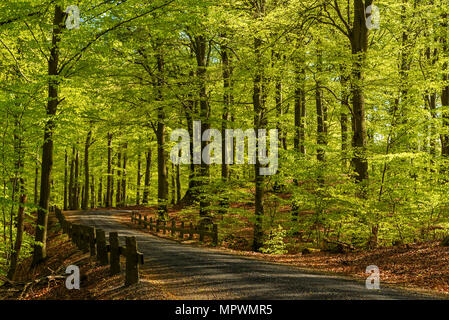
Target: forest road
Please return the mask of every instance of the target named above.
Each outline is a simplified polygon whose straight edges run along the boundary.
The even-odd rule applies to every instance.
[[[352,280],[344,277],[306,271],[294,267],[257,260],[227,253],[212,249],[197,247],[186,244],[181,244],[175,241],[159,238],[146,232],[130,228],[113,217],[128,211],[120,210],[96,210],[87,212],[70,212],[67,219],[102,229],[107,233],[115,231],[119,233],[120,243],[124,244],[126,236],[135,236],[138,243],[138,250],[144,254],[145,262],[142,271],[148,270],[150,274],[157,275],[153,279],[162,285],[165,291],[174,299],[197,300],[220,299],[247,299],[262,300],[277,299],[300,300],[304,299],[343,300],[353,299],[360,300],[382,300],[437,299],[434,297],[397,289],[382,287],[382,279],[380,283],[381,290],[368,290],[363,281]]]

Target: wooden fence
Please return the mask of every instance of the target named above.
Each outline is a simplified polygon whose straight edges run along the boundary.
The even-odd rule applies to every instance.
[[[54,208],[55,214],[64,233],[68,234],[69,237],[76,246],[85,253],[90,252],[90,255],[98,260],[100,265],[105,265],[110,264],[110,272],[112,276],[121,272],[120,261],[120,254],[126,258],[125,285],[131,285],[139,282],[139,265],[144,263],[144,259],[143,254],[137,251],[137,243],[135,237],[126,237],[126,246],[119,246],[118,232],[109,232],[109,244],[107,244],[105,231],[94,227],[78,224],[67,221],[59,208]]]
[[[194,235],[199,235],[199,240],[203,241],[206,236],[211,238],[213,244],[216,246],[218,245],[218,228],[217,224],[213,224],[211,232],[205,229],[194,225],[190,221],[188,229],[185,225],[185,222],[181,222],[180,226],[176,226],[176,222],[173,218],[167,225],[167,221],[161,221],[159,220],[153,221],[153,218],[147,219],[147,217],[140,214],[137,211],[133,210],[131,214],[131,223],[135,223],[141,226],[146,229],[147,227],[151,231],[160,232],[161,230],[164,235],[169,231],[174,238],[177,232],[180,239],[184,239],[184,235],[188,235],[188,239],[193,239]]]

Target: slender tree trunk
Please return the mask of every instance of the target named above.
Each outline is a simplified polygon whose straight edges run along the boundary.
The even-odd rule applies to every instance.
[[[276,107],[277,119],[276,127],[278,131],[279,135],[279,144],[284,148],[282,149],[287,150],[286,139],[286,132],[282,123],[283,119],[284,112],[283,90],[282,75],[284,74],[282,66],[280,70],[276,70],[274,78],[275,82],[275,103]],[[273,51],[273,68],[276,62],[280,62],[281,67],[285,62],[281,57],[281,53]]]
[[[102,173],[99,178],[98,194],[97,198],[98,203],[98,207],[103,207],[104,202],[103,199],[103,184]]]
[[[166,220],[168,209],[167,205],[168,199],[168,184],[167,163],[167,159],[165,149],[165,112],[162,104],[163,98],[162,88],[164,85],[164,61],[162,52],[159,52],[156,57],[157,61],[158,75],[157,85],[158,95],[157,99],[159,103],[158,112],[158,117],[156,133],[157,141],[158,174],[158,215],[161,220]]]
[[[175,166],[172,162],[171,169],[171,204],[174,205],[175,205],[176,201],[175,195],[176,193],[175,174]]]
[[[75,207],[75,182],[74,178],[75,160],[75,146],[72,146],[72,152],[70,168],[69,190],[69,207],[72,211]]]
[[[82,208],[83,210],[87,210],[89,205],[89,191],[90,193],[89,184],[89,179],[90,175],[89,168],[89,148],[91,143],[92,131],[89,131],[87,135],[85,143],[84,164],[84,195],[83,199]]]
[[[127,143],[124,143],[123,148],[123,164],[122,181],[121,188],[122,186],[121,193],[122,193],[121,198],[121,202],[122,206],[126,206],[126,186],[127,188],[126,180],[126,176],[127,156]]]
[[[117,154],[117,180],[116,199],[116,205],[117,207],[121,206],[122,202],[121,204],[121,171],[122,173],[121,166],[121,150],[119,150],[119,151]]]
[[[91,190],[91,202],[90,206],[91,208],[95,208],[96,204],[95,193],[95,178],[93,174],[91,176],[91,182],[90,186]]]
[[[114,205],[113,206],[114,192],[114,181],[115,171],[113,167],[111,170],[111,197],[110,201],[111,203],[111,207],[113,207]],[[116,203],[115,203],[115,206],[119,205]],[[113,158],[112,161],[113,163]]]
[[[140,150],[138,154],[137,165],[137,181],[136,200],[136,205],[140,205],[140,198],[141,180],[141,154]]]
[[[207,52],[206,54],[207,47],[206,38],[202,35],[195,37],[195,54],[197,62],[197,77],[199,84],[199,102],[200,108],[201,130],[201,137],[204,138],[204,132],[210,128],[209,120],[210,111],[207,94],[206,82]],[[210,175],[209,170],[209,164],[205,163],[204,159],[202,159],[200,167],[200,216],[204,218],[208,217],[210,213],[210,208],[209,210],[210,203],[206,189],[209,184]],[[201,150],[204,150],[209,143],[209,141],[201,139]]]
[[[342,165],[345,170],[348,165],[347,156],[348,158],[349,140],[349,129],[348,125],[349,121],[348,112],[350,109],[349,102],[348,81],[348,77],[344,74],[344,70],[345,69],[341,68],[342,74],[340,78],[341,88],[341,96],[342,100],[341,102],[340,119],[341,141],[341,149]]]
[[[224,45],[221,49],[222,62],[223,66],[223,73],[224,101],[222,119],[221,136],[222,134],[222,157],[221,174],[223,181],[227,181],[229,177],[229,165],[226,160],[226,130],[228,127],[229,115],[229,111],[231,106],[232,96],[231,80],[232,68],[230,64],[229,49]]]
[[[353,131],[353,139],[352,143],[354,150],[352,161],[356,175],[357,182],[363,182],[368,180],[368,162],[366,153],[367,143],[365,109],[365,101],[363,87],[364,78],[363,67],[365,63],[367,48],[368,50],[368,36],[369,32],[366,25],[366,8],[372,4],[372,0],[354,0],[354,20],[351,41],[351,45],[353,57],[352,75],[351,82],[352,91],[353,119],[354,130]],[[366,191],[365,188],[360,195],[365,196]]]
[[[180,171],[180,164],[176,165],[176,183],[177,199],[176,203],[179,204],[181,201],[181,188]]]
[[[306,97],[305,84],[306,78],[304,63],[301,57],[300,61],[296,62],[295,69],[296,76],[295,79],[295,92],[294,115],[294,123],[295,127],[294,134],[294,149],[302,155],[305,156],[306,151],[305,148],[305,128],[306,106]],[[297,201],[292,201],[292,221],[296,222],[298,218],[300,208]],[[298,180],[294,179],[295,185],[298,185]]]
[[[80,192],[81,196],[81,204],[85,203],[84,202],[85,188],[84,183],[81,188],[81,194]]]
[[[149,195],[150,179],[151,169],[151,165],[152,151],[150,146],[146,154],[146,165],[145,174],[144,185],[143,200],[143,204],[148,204]]]
[[[39,162],[37,158],[36,161],[35,173],[34,184],[34,205],[38,206],[39,196],[39,192],[38,194],[39,186]],[[66,203],[66,198],[65,199],[65,205]],[[64,195],[66,196],[66,194]],[[67,168],[66,169],[67,171]],[[66,173],[67,175],[67,172]]]
[[[108,151],[107,174],[107,182],[106,199],[105,206],[108,207],[112,207],[112,183],[113,185],[112,176],[112,134],[108,133],[107,138]]]
[[[442,116],[442,128],[443,132],[440,136],[441,142],[441,153],[443,161],[447,161],[449,157],[449,134],[447,133],[449,126],[449,113],[446,108],[449,108],[449,87],[448,83],[449,79],[449,65],[447,61],[445,61],[442,66],[444,86],[441,93],[441,101],[443,109]],[[443,20],[442,27],[444,31],[444,35],[442,39],[443,47],[443,55],[446,59],[449,55],[449,47],[447,39],[449,35],[448,28],[448,13],[443,13]],[[443,163],[441,173],[445,174],[447,170],[447,163]]]
[[[182,205],[188,206],[194,203],[198,198],[198,193],[199,194],[197,189],[198,185],[197,176],[197,165],[191,160],[190,166],[189,181],[187,190],[184,196],[181,201]],[[190,138],[190,154],[193,155],[193,120],[196,113],[196,104],[194,100],[192,95],[190,93],[185,110],[185,114],[187,122],[187,126]],[[193,78],[195,74],[192,72],[188,75]]]
[[[253,100],[254,120],[254,124],[257,140],[259,136],[258,130],[266,127],[266,112],[264,102],[264,70],[262,58],[264,54],[261,52],[262,40],[258,37],[254,37],[254,54],[256,59],[255,66],[255,72],[253,86]],[[254,167],[255,181],[255,218],[253,244],[253,250],[258,251],[263,245],[263,224],[262,226],[264,211],[264,185],[265,181],[264,176],[260,174],[260,168],[262,167],[258,155]],[[264,15],[265,9],[265,0],[258,0],[258,8],[256,14],[256,18],[259,18]],[[257,142],[256,152],[257,156],[259,153],[259,144]]]
[[[305,84],[305,73],[304,62],[300,61],[296,67],[296,78],[295,101],[295,107],[294,111],[295,117],[295,127],[294,146],[295,150],[299,151],[301,154],[305,155],[306,152],[305,147],[305,125],[306,107]]]
[[[19,205],[17,219],[17,224],[16,237],[14,245],[14,249],[12,252],[10,265],[7,277],[11,280],[13,280],[16,272],[22,244],[23,239],[24,225],[24,212],[27,195],[24,192],[23,186],[24,182],[22,178],[21,180],[20,184],[21,184],[22,193],[19,199]]]
[[[24,205],[26,200],[24,180],[23,178],[24,172],[24,165],[23,161],[24,157],[23,142],[23,128],[18,116],[14,115],[15,119],[14,142],[14,147],[15,155],[17,156],[15,166],[15,176],[13,180],[13,190],[11,199],[13,203],[11,210],[10,242],[11,246],[10,267],[7,276],[10,280],[13,280],[16,270],[21,248],[24,229]],[[20,192],[19,201],[18,214],[16,220],[16,238],[13,245],[13,214],[15,198],[15,194]]]
[[[53,136],[54,122],[53,117],[56,113],[57,108],[59,101],[58,96],[59,80],[54,78],[58,76],[59,50],[60,35],[63,27],[64,13],[59,5],[55,5],[55,10],[54,14],[52,42],[48,64],[48,74],[50,78],[48,89],[48,98],[46,110],[48,118],[45,124],[44,133],[44,137],[42,149],[42,161],[39,208],[37,214],[37,220],[35,234],[35,241],[32,264],[33,266],[39,264],[42,260],[46,258],[46,250],[47,230],[48,214],[50,195],[50,182],[53,163]]]
[[[78,210],[79,209],[80,201],[80,175],[79,173],[80,169],[79,152],[80,151],[76,150],[75,157],[75,167],[74,180],[75,186],[74,205],[74,210]]]
[[[317,120],[317,143],[318,147],[317,152],[317,160],[322,163],[325,161],[325,152],[324,148],[326,144],[327,139],[326,134],[327,131],[326,126],[326,111],[325,107],[323,103],[322,94],[321,81],[320,79],[322,71],[322,54],[321,49],[318,49],[317,54],[317,65],[315,85],[315,97]],[[320,183],[325,183],[323,182],[319,177]]]
[[[64,174],[64,202],[63,206],[64,210],[67,210],[68,208],[68,201],[67,203],[68,197],[68,161],[67,148],[65,151]],[[35,190],[36,192],[36,187]]]

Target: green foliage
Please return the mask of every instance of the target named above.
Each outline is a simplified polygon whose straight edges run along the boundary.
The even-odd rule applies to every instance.
[[[282,228],[283,227],[279,225],[277,229],[272,230],[269,235],[267,240],[265,240],[262,248],[260,248],[260,252],[267,254],[275,255],[279,255],[287,253],[287,245],[284,241],[287,235],[287,231]]]
[[[126,182],[124,205],[133,205],[147,193],[149,206],[158,205],[158,186],[165,184],[167,203],[177,202],[175,180],[179,177],[181,199],[188,189],[202,195],[210,216],[219,224],[220,232],[232,242],[247,242],[234,246],[251,247],[254,227],[260,218],[264,234],[271,232],[264,248],[269,253],[285,252],[282,242],[303,242],[320,248],[327,241],[338,241],[362,248],[442,238],[449,228],[448,140],[448,107],[444,102],[448,76],[447,19],[448,4],[443,1],[379,1],[382,29],[369,31],[369,45],[362,65],[358,66],[344,29],[352,26],[353,2],[337,0],[338,6],[320,6],[305,0],[277,2],[269,0],[259,2],[265,8],[238,0],[226,0],[219,4],[208,1],[117,1],[77,0],[82,19],[80,29],[62,29],[59,45],[61,69],[57,76],[48,76],[54,8],[58,5],[65,9],[71,1],[8,1],[0,3],[0,270],[6,271],[16,233],[15,225],[18,203],[17,180],[22,177],[28,198],[26,229],[21,257],[28,255],[33,242],[29,230],[36,227],[30,216],[38,208],[44,127],[49,118],[46,109],[49,79],[58,81],[59,105],[54,117],[54,146],[50,204],[63,207],[65,186],[78,154],[78,176],[73,172],[73,188],[68,193],[80,197],[85,182],[83,158],[87,133],[92,134],[88,160],[95,207],[104,204],[108,176],[113,178],[114,196],[119,182]],[[202,176],[200,164],[173,166],[168,158],[165,163],[166,181],[159,180],[157,124],[165,125],[165,144],[161,147],[167,158],[174,143],[169,138],[172,131],[179,128],[188,129],[193,120],[202,120],[212,128],[253,129],[255,116],[262,116],[267,129],[280,129],[279,169],[276,175],[264,177],[264,212],[261,218],[254,215],[255,177],[254,165],[248,164],[229,166],[229,177],[222,179],[220,164],[209,165],[209,175]],[[355,115],[352,104],[355,85],[363,87],[366,154],[369,180],[359,184],[351,161],[361,155],[352,138],[360,135],[351,124]],[[197,222],[199,199],[178,213],[181,219]],[[254,112],[254,90],[262,89],[263,112]],[[112,172],[108,174],[108,135],[112,135]],[[126,144],[127,168],[116,160]],[[229,84],[225,86],[225,51],[229,58]],[[254,83],[258,73],[263,74],[260,88]],[[148,155],[148,185],[143,185]],[[261,50],[255,50],[255,39],[261,42]],[[201,102],[206,102],[206,112],[200,112]],[[296,109],[304,102],[304,114]],[[357,72],[363,72],[363,77],[356,79]],[[304,117],[299,125],[296,118]],[[110,205],[117,205],[115,197]],[[199,50],[201,40],[205,47]]]

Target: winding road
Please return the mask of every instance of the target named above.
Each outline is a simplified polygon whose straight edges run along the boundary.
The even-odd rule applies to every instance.
[[[142,271],[147,270],[172,299],[200,299],[204,300],[215,299],[252,299],[257,300],[280,299],[296,300],[307,299],[363,299],[388,300],[419,299],[432,299],[433,297],[396,289],[383,288],[381,283],[381,290],[369,290],[365,288],[364,282],[350,279],[343,277],[305,271],[294,267],[271,263],[222,252],[218,250],[192,246],[157,237],[146,232],[130,228],[116,219],[117,215],[129,212],[121,210],[96,210],[85,212],[68,212],[68,220],[75,220],[80,223],[102,229],[107,232],[115,231],[119,233],[120,242],[124,244],[124,236],[135,236],[138,243],[138,250],[144,254],[145,262]]]

